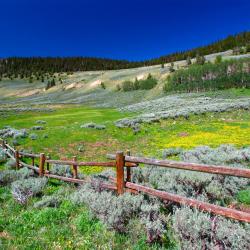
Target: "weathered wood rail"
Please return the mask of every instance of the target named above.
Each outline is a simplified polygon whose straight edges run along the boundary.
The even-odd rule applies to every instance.
[[[104,183],[100,184],[103,188],[115,191],[119,195],[125,192],[129,192],[137,195],[140,192],[157,197],[163,200],[170,201],[178,204],[185,205],[196,208],[200,210],[237,220],[250,223],[250,213],[244,212],[238,210],[211,204],[197,200],[158,190],[131,182],[131,167],[137,167],[141,164],[146,164],[150,165],[191,171],[195,171],[213,174],[218,174],[246,178],[250,178],[250,169],[236,168],[225,166],[221,166],[201,164],[166,160],[159,160],[148,158],[131,156],[129,151],[125,156],[123,152],[118,152],[115,154],[108,154],[107,158],[113,161],[107,162],[78,162],[75,155],[72,160],[53,160],[48,156],[43,153],[39,154],[36,154],[20,152],[12,147],[4,140],[0,139],[0,145],[6,152],[7,156],[16,161],[16,167],[19,168],[23,166],[34,170],[39,176],[43,177],[53,178],[72,183],[83,184],[91,181],[88,180],[83,180],[78,178],[78,168],[84,166],[89,166],[112,167],[116,169],[116,178],[110,178],[112,184]],[[50,173],[50,164],[72,165],[73,178],[55,175]],[[27,157],[32,159],[32,165],[23,162],[21,157]],[[39,160],[39,164],[35,164],[35,159]],[[125,177],[125,169],[127,169]]]

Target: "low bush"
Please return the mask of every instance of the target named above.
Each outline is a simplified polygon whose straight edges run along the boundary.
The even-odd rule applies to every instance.
[[[1,130],[0,131],[0,137],[5,139],[6,138],[14,138],[12,139],[26,138],[28,135],[28,133],[26,129],[16,129],[9,127],[7,127]]]
[[[80,126],[80,128],[91,128],[95,129],[100,130],[106,129],[106,126],[101,124],[97,124],[92,122],[91,123],[87,123]]]
[[[73,176],[73,174],[70,166],[68,165],[53,164],[50,173],[51,171],[51,174],[62,176],[71,177]]]
[[[38,135],[34,133],[30,134],[29,138],[32,140],[37,140],[38,139]]]
[[[97,217],[111,228],[119,232],[124,232],[128,229],[126,227],[130,219],[140,211],[140,208],[143,201],[143,196],[133,196],[129,194],[125,194],[121,196],[116,197],[110,192],[105,191],[101,192],[97,192],[88,185],[84,185],[76,192],[72,195],[71,199],[74,203],[79,204],[84,204],[88,206],[96,217]]]
[[[30,129],[35,130],[44,130],[44,127],[42,126],[34,126]]]
[[[16,161],[14,159],[10,158],[9,158],[6,163],[5,165],[7,168],[8,169],[16,169]]]
[[[36,123],[39,124],[46,124],[47,122],[43,120],[37,120]]]
[[[43,196],[41,200],[40,200],[33,204],[35,208],[50,207],[59,207],[63,201],[63,200],[67,200],[68,197],[71,191],[71,189],[67,187],[62,187],[51,195],[49,195]]]
[[[176,210],[173,216],[173,227],[176,234],[180,243],[181,249],[234,249],[245,250],[249,249],[250,241],[250,236],[249,225],[242,225],[237,222],[232,222],[224,218],[218,217],[212,217],[209,215],[187,207],[185,208],[180,208]]]
[[[9,184],[15,181],[20,179],[22,180],[31,176],[34,174],[33,171],[27,168],[23,168],[17,171],[13,170],[6,170],[0,171],[0,186],[4,186]]]
[[[38,194],[41,193],[47,183],[47,179],[45,178],[27,178],[29,179],[22,180],[18,180],[12,183],[11,187],[11,191],[14,199],[19,203],[22,204],[26,204],[29,198]]]
[[[0,163],[2,163],[6,162],[7,158],[5,151],[1,148],[0,149]]]

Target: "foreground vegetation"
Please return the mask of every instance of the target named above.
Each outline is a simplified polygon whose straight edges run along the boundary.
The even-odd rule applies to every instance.
[[[210,250],[219,247],[233,249],[248,249],[250,242],[249,224],[246,224],[228,220],[218,216],[214,216],[184,207],[179,207],[172,203],[165,203],[158,199],[147,196],[126,194],[117,197],[114,193],[103,190],[100,185],[103,181],[108,182],[107,176],[114,176],[114,172],[108,171],[93,176],[90,184],[83,185],[78,188],[55,181],[48,181],[44,178],[34,178],[34,172],[25,168],[18,171],[12,170],[12,166],[7,161],[5,169],[0,172],[0,246],[5,249],[19,248],[32,249],[118,249],[122,248],[127,249],[193,249],[205,247]],[[234,177],[225,177],[200,173],[191,173],[184,171],[147,166],[143,168],[133,169],[132,176],[132,181],[136,183],[142,183],[147,186],[174,193],[225,206],[232,206],[239,209],[247,209],[246,205],[250,203],[249,191],[250,183],[247,179]],[[166,157],[177,156],[186,161],[208,163],[225,164],[237,167],[246,168],[250,159],[250,147],[238,149],[225,145],[215,149],[207,147],[201,147],[191,150],[169,149],[164,152]]]

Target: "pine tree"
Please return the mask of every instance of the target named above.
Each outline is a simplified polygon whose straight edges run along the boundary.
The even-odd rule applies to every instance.
[[[192,64],[191,57],[187,57],[186,62],[187,65],[191,65]]]
[[[106,89],[106,87],[104,83],[105,82],[101,82],[101,84],[100,84],[102,89]]]
[[[136,90],[140,89],[140,83],[137,78],[136,76],[134,83],[134,88],[133,86],[134,90]]]
[[[169,68],[170,73],[171,72],[174,72],[175,71],[174,67],[174,63],[172,61],[171,64]]]
[[[216,64],[218,64],[222,62],[222,57],[223,56],[220,55],[216,56],[215,63]]]

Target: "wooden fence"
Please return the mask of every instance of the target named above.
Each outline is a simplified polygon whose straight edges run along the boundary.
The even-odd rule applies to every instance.
[[[250,213],[211,204],[197,200],[166,192],[157,190],[152,188],[137,184],[131,182],[131,168],[140,166],[138,164],[146,164],[156,166],[202,172],[213,174],[218,174],[237,177],[250,178],[250,169],[235,168],[226,166],[220,166],[200,164],[166,160],[159,160],[148,158],[130,156],[129,151],[125,156],[123,152],[118,152],[115,154],[108,154],[107,158],[113,161],[107,162],[78,162],[76,156],[71,160],[53,160],[48,156],[43,153],[39,154],[35,154],[20,152],[11,147],[6,141],[0,139],[1,147],[6,150],[6,155],[16,161],[16,168],[25,167],[32,169],[42,177],[44,176],[49,178],[53,178],[68,182],[82,184],[89,182],[91,180],[83,180],[78,178],[78,168],[84,166],[90,166],[111,167],[116,169],[116,178],[109,178],[112,184],[102,183],[100,187],[111,190],[116,191],[118,195],[128,192],[136,194],[140,192],[148,194],[159,198],[163,200],[170,201],[178,204],[185,205],[196,208],[200,210],[237,220],[250,223]],[[72,165],[73,178],[55,175],[50,173],[50,164]],[[32,159],[32,165],[23,162],[21,157],[28,157]],[[37,167],[35,163],[37,159],[39,162]],[[125,168],[126,170],[126,177],[125,174]]]

